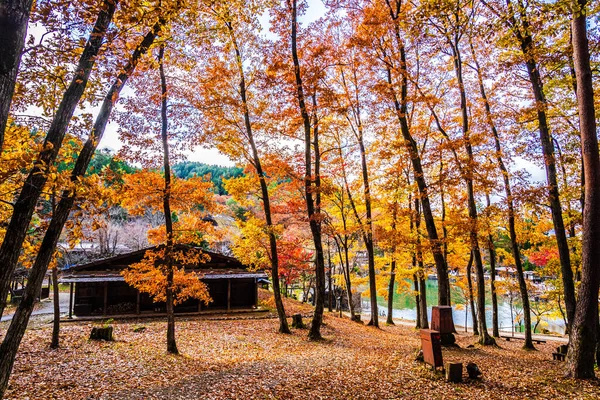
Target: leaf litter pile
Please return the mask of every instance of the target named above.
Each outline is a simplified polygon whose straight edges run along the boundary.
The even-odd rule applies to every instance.
[[[377,329],[336,317],[334,313],[326,313],[322,333],[325,339],[319,342],[308,341],[307,330],[294,330],[291,335],[277,334],[278,321],[274,318],[243,318],[226,320],[183,318],[177,320],[176,331],[180,356],[167,355],[165,349],[166,323],[162,320],[133,320],[114,323],[116,342],[88,341],[93,323],[64,323],[61,329],[61,349],[49,350],[51,327],[47,324],[30,328],[23,339],[6,395],[8,399],[331,399],[465,399],[594,399],[600,397],[600,386],[595,382],[563,379],[563,363],[552,359],[552,351],[560,342],[537,345],[538,352],[521,350],[522,343],[499,341],[500,347],[466,347],[476,341],[471,334],[458,333],[457,340],[460,348],[443,348],[444,362],[475,362],[484,374],[480,380],[469,380],[464,372],[464,383],[447,383],[441,372],[435,372],[414,359],[420,345],[419,332],[407,325],[383,326]],[[307,306],[297,303],[295,312],[305,310]]]

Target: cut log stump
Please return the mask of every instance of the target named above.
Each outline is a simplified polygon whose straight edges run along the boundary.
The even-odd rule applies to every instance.
[[[112,326],[109,326],[105,327],[93,327],[90,336],[90,340],[100,340],[113,341],[113,328]]]
[[[292,315],[292,328],[301,329],[307,328],[306,327],[302,319],[302,315],[300,314],[296,314]]]
[[[462,376],[463,368],[462,363],[454,363],[448,362],[445,367],[446,377],[446,381],[449,382],[455,383],[460,382],[462,382]]]
[[[479,368],[475,363],[469,362],[466,367],[467,372],[470,379],[475,379],[479,378],[482,374],[481,370]]]

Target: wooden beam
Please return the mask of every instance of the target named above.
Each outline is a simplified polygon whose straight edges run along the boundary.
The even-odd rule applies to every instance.
[[[69,303],[69,313],[68,318],[71,319],[72,319],[73,301],[73,297],[74,291],[73,293],[74,284],[72,281],[70,284]]]

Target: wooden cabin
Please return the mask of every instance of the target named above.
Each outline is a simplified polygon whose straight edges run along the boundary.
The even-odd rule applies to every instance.
[[[73,266],[63,271],[58,282],[70,284],[70,293],[69,316],[114,316],[128,314],[146,315],[166,312],[165,303],[155,303],[148,294],[140,292],[125,282],[121,272],[130,265],[141,261],[149,248],[83,264]],[[226,311],[256,308],[258,299],[257,291],[260,280],[266,279],[267,275],[261,271],[251,271],[237,259],[209,251],[202,251],[210,256],[210,261],[199,265],[195,268],[186,270],[199,272],[202,276],[201,280],[206,284],[213,301],[208,306],[195,299],[189,299],[175,307],[175,313],[198,313],[208,310],[221,310]],[[178,250],[187,247],[178,245]]]

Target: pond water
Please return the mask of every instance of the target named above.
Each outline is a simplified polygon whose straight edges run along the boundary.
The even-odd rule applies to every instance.
[[[392,318],[416,321],[416,310],[415,297],[410,294],[405,292],[400,294],[396,292],[394,295],[393,310]],[[458,331],[466,326],[471,329],[472,325],[471,311],[470,308],[465,307],[465,302],[458,288],[452,287],[453,319]],[[506,332],[511,332],[511,309],[509,299],[503,296],[498,296],[498,310],[499,330]],[[538,331],[545,329],[552,332],[564,334],[565,328],[563,319],[547,318],[542,318],[542,321],[538,327]],[[428,313],[429,319],[431,321],[431,307],[437,305],[437,296],[438,284],[437,280],[426,280]],[[486,319],[487,325],[490,331],[492,326],[492,314],[491,297],[490,293],[486,292]],[[387,300],[382,297],[378,297],[378,308],[380,316],[387,316]],[[362,312],[368,314],[370,310],[369,298],[362,297]],[[516,331],[523,330],[523,327],[516,324]],[[532,314],[532,324],[535,324],[535,318]],[[513,318],[516,318],[515,312],[513,307]],[[521,306],[516,306],[519,310]]]

